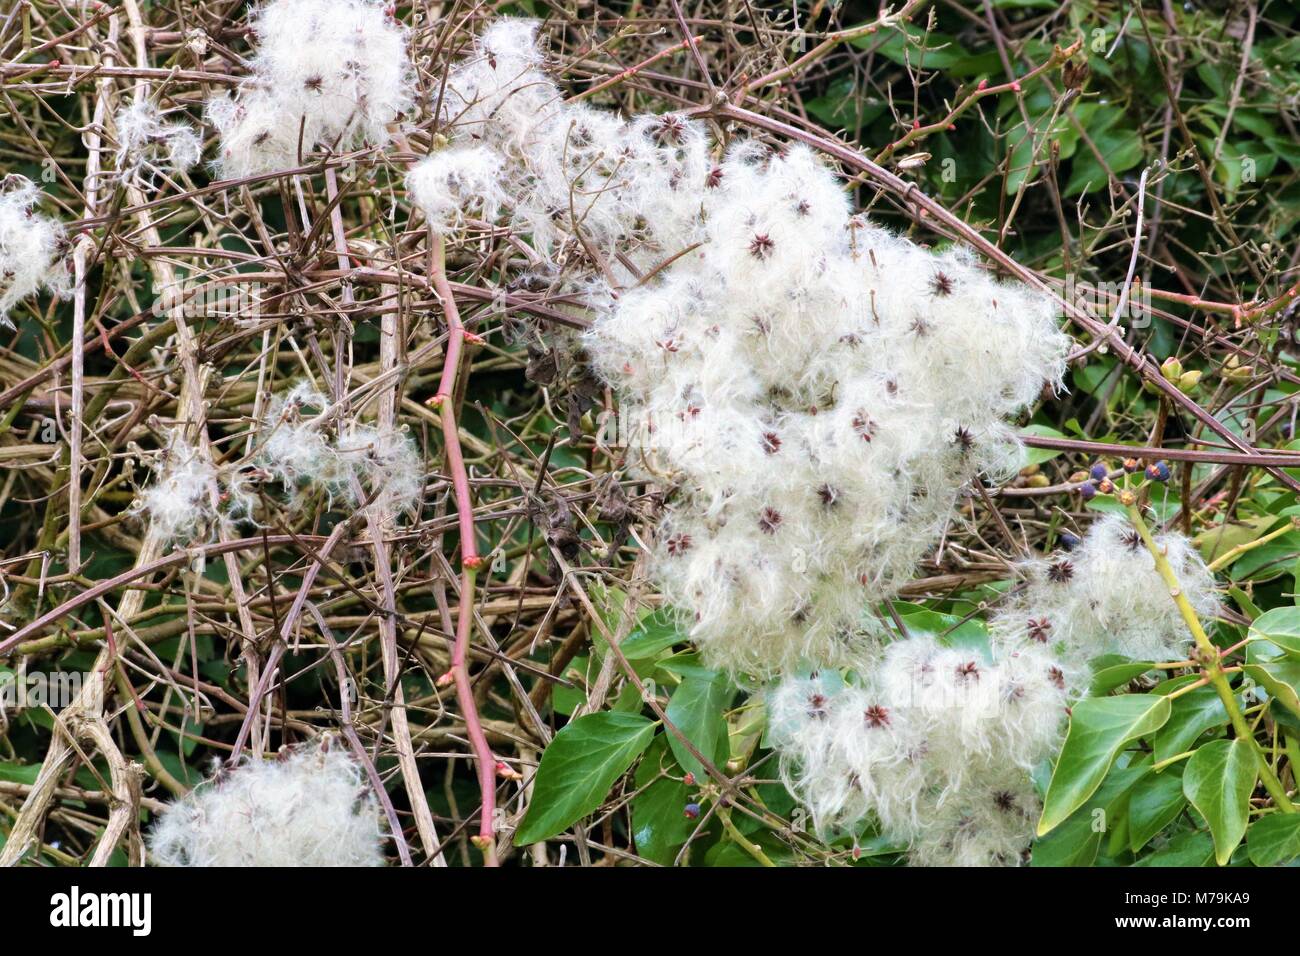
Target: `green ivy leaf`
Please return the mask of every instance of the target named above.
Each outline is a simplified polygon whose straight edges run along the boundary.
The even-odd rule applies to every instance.
[[[1061,450],[1057,450],[1028,447],[1026,451],[1025,465],[1041,464],[1065,453]],[[1063,432],[1045,425],[1031,424],[1020,430],[1022,435],[1057,438],[1068,438]]]
[[[648,615],[638,623],[631,633],[619,644],[619,648],[629,661],[643,660],[652,658],[675,644],[686,640],[680,629],[674,613],[671,609],[661,608]]]
[[[1277,607],[1266,612],[1253,621],[1250,627],[1249,636],[1252,641],[1261,639],[1269,641],[1289,656],[1300,657],[1300,607]]]
[[[1169,720],[1153,739],[1155,762],[1161,762],[1187,751],[1202,734],[1213,727],[1227,725],[1229,717],[1217,692],[1213,687],[1202,687],[1184,694],[1172,702],[1172,711]]]
[[[1171,708],[1168,698],[1152,695],[1127,695],[1114,697],[1084,699],[1074,706],[1067,735],[1049,785],[1037,831],[1040,836],[1047,833],[1085,803],[1097,789],[1120,752],[1130,741],[1158,730],[1168,720]]]
[[[1108,832],[1116,814],[1116,809],[1137,783],[1150,772],[1151,765],[1112,769],[1089,800],[1051,833],[1034,843],[1030,865],[1038,867],[1084,867],[1092,865],[1098,854],[1103,836]]]
[[[1249,798],[1254,789],[1257,776],[1257,765],[1249,742],[1242,739],[1213,741],[1201,747],[1187,762],[1183,779],[1184,794],[1209,825],[1216,849],[1216,861],[1221,866],[1227,862],[1246,832],[1249,816]]]
[[[1105,159],[1111,173],[1117,175],[1139,165],[1143,155],[1143,143],[1136,130],[1126,125],[1122,125],[1092,137],[1097,149]],[[1072,162],[1071,176],[1063,192],[1064,196],[1072,196],[1085,192],[1104,188],[1110,182],[1107,173],[1091,149],[1085,147],[1077,150]]]
[[[1175,820],[1187,802],[1183,790],[1182,767],[1172,767],[1162,772],[1155,774],[1139,782],[1132,792],[1129,803],[1129,847],[1135,854],[1158,833]]]
[[[1209,834],[1198,830],[1183,833],[1171,840],[1169,844],[1135,863],[1135,867],[1200,867],[1208,865],[1214,857],[1214,844]]]
[[[1274,866],[1289,863],[1300,856],[1300,813],[1275,813],[1263,817],[1249,827],[1247,838],[1247,850],[1251,861],[1257,866]]]
[[[726,761],[728,731],[723,712],[731,698],[731,686],[722,674],[714,672],[709,676],[687,676],[673,693],[665,713],[669,721],[707,758],[716,766]],[[695,775],[698,780],[705,780],[707,775],[703,765],[673,733],[667,732],[668,744],[681,767]]]
[[[544,752],[536,775],[532,799],[524,819],[514,835],[514,844],[522,846],[555,836],[600,806],[612,787],[647,747],[654,735],[655,723],[638,714],[605,712],[581,716],[560,730]]]
[[[1152,668],[1152,662],[1132,661],[1116,655],[1112,658],[1109,654],[1098,667],[1095,662],[1089,692],[1090,696],[1100,697],[1142,675]]]
[[[1269,694],[1295,713],[1300,714],[1300,662],[1283,659],[1277,661],[1262,663],[1248,663],[1243,666],[1244,673],[1258,684],[1264,687]]]

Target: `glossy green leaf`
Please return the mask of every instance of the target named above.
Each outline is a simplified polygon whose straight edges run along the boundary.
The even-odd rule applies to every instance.
[[[1274,813],[1260,819],[1250,826],[1247,835],[1247,848],[1250,860],[1257,866],[1274,866],[1290,863],[1300,857],[1300,813]]]
[[[1214,840],[1216,860],[1220,866],[1226,863],[1245,834],[1249,817],[1249,798],[1254,789],[1257,776],[1257,764],[1249,742],[1239,739],[1213,741],[1203,746],[1187,761],[1183,779],[1184,794],[1209,825]]]
[[[668,719],[715,767],[726,761],[728,731],[723,711],[729,702],[732,694],[731,686],[724,675],[714,672],[707,676],[689,676],[673,691],[666,713]],[[707,772],[701,763],[671,729],[666,731],[669,745],[680,766],[700,780],[707,779]]]
[[[1094,668],[1089,691],[1090,696],[1100,697],[1140,676],[1152,668],[1152,662],[1134,661],[1117,657],[1114,662],[1109,662]]]
[[[1163,847],[1135,863],[1135,867],[1206,867],[1214,858],[1214,844],[1210,835],[1202,831],[1196,830],[1180,834]]]
[[[1160,762],[1186,752],[1201,735],[1213,727],[1227,725],[1229,717],[1217,692],[1213,687],[1202,687],[1183,694],[1173,701],[1170,719],[1153,738],[1155,761]]]
[[[1065,453],[1060,450],[1026,447],[1026,464],[1031,465],[1044,463]],[[1058,438],[1067,438],[1063,432],[1045,425],[1031,424],[1020,430],[1022,435]]]
[[[1073,813],[1064,823],[1034,843],[1030,864],[1037,867],[1089,867],[1096,859],[1103,838],[1115,825],[1123,820],[1122,808],[1124,799],[1140,781],[1151,772],[1150,764],[1137,767],[1113,768],[1086,804]]]
[[[683,772],[671,757],[662,733],[653,742],[637,768],[634,780],[638,793],[631,803],[632,834],[637,854],[663,866],[672,865],[683,845],[695,829],[698,821],[688,818],[684,811],[694,792],[681,781]]]
[[[565,726],[554,738],[544,752],[535,778],[532,798],[527,812],[514,837],[515,845],[525,845],[555,836],[600,806],[615,783],[647,747],[654,735],[656,724],[638,714],[603,712],[581,716]]]
[[[1183,768],[1175,766],[1151,775],[1137,784],[1131,794],[1128,807],[1129,831],[1129,848],[1136,853],[1177,817],[1187,802],[1183,790],[1182,778]]]
[[[1244,673],[1258,684],[1264,687],[1272,697],[1295,713],[1300,714],[1300,661],[1282,659],[1272,662],[1255,664],[1247,663],[1243,668]]]
[[[1249,635],[1252,641],[1263,639],[1271,643],[1289,656],[1300,657],[1300,607],[1289,606],[1276,608],[1266,612],[1253,621],[1250,627]]]
[[[637,661],[651,658],[676,644],[686,640],[672,611],[662,608],[644,617],[618,646],[629,661]]]
[[[1049,785],[1037,831],[1039,835],[1046,834],[1086,802],[1098,788],[1118,755],[1129,742],[1158,730],[1168,719],[1171,709],[1168,698],[1151,695],[1128,695],[1115,697],[1084,699],[1074,706],[1067,735]]]

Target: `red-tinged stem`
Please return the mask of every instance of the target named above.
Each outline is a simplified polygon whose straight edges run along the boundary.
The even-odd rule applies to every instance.
[[[475,538],[472,497],[460,443],[453,396],[465,339],[467,334],[446,275],[444,242],[441,234],[430,230],[431,260],[430,280],[442,304],[448,327],[448,337],[443,371],[436,394],[430,403],[439,407],[448,466],[451,475],[461,537],[462,567],[475,570],[483,561],[478,554]]]
[[[468,671],[468,655],[472,631],[477,570],[483,560],[477,553],[473,516],[473,502],[461,447],[455,411],[454,391],[467,334],[446,276],[444,240],[438,232],[430,230],[431,269],[430,279],[442,305],[448,328],[448,337],[443,371],[434,401],[439,405],[448,470],[451,476],[460,529],[462,570],[460,601],[452,663],[457,699],[466,723],[467,733],[476,759],[481,798],[479,836],[473,841],[483,853],[486,866],[496,866],[495,835],[495,794],[496,762],[482,726]]]
[[[466,723],[467,735],[475,755],[481,796],[479,835],[472,841],[484,854],[486,866],[498,865],[495,846],[495,807],[496,761],[482,726],[469,676],[468,657],[474,614],[473,610],[477,571],[471,567],[462,570],[460,598],[460,611],[458,615],[452,665],[457,699]]]

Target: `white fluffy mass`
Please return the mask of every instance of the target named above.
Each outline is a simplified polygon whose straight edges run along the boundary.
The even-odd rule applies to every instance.
[[[453,224],[463,182],[487,178],[495,159],[511,227],[530,234],[544,255],[586,283],[590,301],[601,277],[628,287],[606,297],[585,343],[595,368],[618,391],[624,433],[634,446],[632,469],[670,489],[650,567],[666,598],[688,615],[692,634],[713,664],[766,677],[804,662],[849,665],[863,653],[864,609],[895,593],[943,531],[961,487],[981,473],[1013,471],[1021,450],[1006,420],[1061,380],[1067,346],[1051,297],[993,279],[962,251],[931,252],[852,215],[843,184],[808,148],[741,140],[720,156],[704,125],[674,114],[622,117],[565,101],[545,70],[533,22],[505,19],[490,25],[448,79],[443,107],[456,151],[474,150],[474,163],[434,157],[439,173],[420,174],[421,204],[439,224]]]
[[[866,817],[874,817],[885,836],[910,848],[913,862],[925,865],[999,865],[1019,863],[1030,842],[1040,808],[1029,778],[1029,769],[1054,753],[1060,739],[1076,676],[1045,645],[1011,636],[992,643],[992,659],[968,646],[946,646],[931,635],[917,635],[891,643],[849,683],[835,671],[823,671],[809,678],[785,678],[768,693],[770,740],[779,752],[786,786],[806,805],[819,831],[850,829]]]
[[[388,140],[388,125],[411,106],[414,79],[406,48],[406,31],[374,0],[271,0],[257,10],[250,23],[260,44],[252,61],[253,72],[234,97],[222,94],[207,102],[207,117],[221,135],[221,175],[231,178],[298,166],[301,149],[304,154],[320,146],[343,151],[365,142],[381,144]]]
[[[21,300],[44,288],[58,295],[66,294],[70,288],[70,277],[62,256],[66,243],[62,226],[55,220],[34,211],[41,194],[30,180],[18,175],[8,175],[0,183],[0,323],[12,327],[7,313]]]
[[[1081,664],[1105,654],[1118,654],[1136,660],[1159,662],[1186,659],[1191,635],[1138,532],[1120,515],[1106,515],[1095,522],[1074,550],[1031,562],[1026,569],[1027,587],[998,615],[993,627],[1011,634],[1035,634],[1039,640],[1056,645],[1061,653]],[[1177,532],[1156,534],[1154,540],[1169,562],[1188,601],[1201,618],[1212,618],[1220,609],[1214,580],[1191,541]]]
[[[354,506],[361,504],[354,491],[354,478],[366,496],[384,511],[401,514],[417,508],[423,491],[425,474],[422,459],[412,439],[404,432],[348,420],[331,428],[327,420],[330,400],[303,381],[272,400],[262,424],[263,443],[258,457],[259,466],[296,496],[300,488],[313,485]]]
[[[479,194],[495,203],[501,195],[512,230],[531,235],[535,246],[547,261],[567,263],[575,256],[610,260],[610,269],[627,276],[614,257],[621,254],[636,268],[646,268],[704,236],[701,231],[702,195],[711,166],[704,127],[672,114],[639,116],[630,121],[579,103],[568,103],[547,72],[537,41],[537,22],[506,17],[487,26],[469,55],[449,73],[441,107],[453,144],[447,159],[435,154],[411,174],[414,197],[435,224],[456,222],[450,204],[485,205],[467,186],[480,184],[495,167],[497,183]],[[596,263],[586,262],[585,272],[597,273]]]
[[[500,156],[485,147],[467,146],[444,149],[417,163],[407,176],[406,184],[412,199],[422,210],[430,226],[444,233],[462,228],[469,213],[476,212],[480,219],[493,220],[504,199],[498,180],[502,164]]]
[[[272,760],[250,759],[232,770],[220,769],[212,778],[166,808],[150,833],[149,847],[155,861],[161,866],[312,867],[384,865],[378,803],[364,780],[362,768],[345,752],[313,743],[296,748]]]
[[[147,518],[152,528],[167,541],[186,542],[204,534],[216,517],[212,497],[218,473],[212,462],[175,430],[169,435],[167,444],[159,460],[152,464],[157,474],[156,480],[139,495],[134,509]]]
[[[192,127],[183,122],[168,122],[156,105],[147,100],[138,100],[120,109],[115,116],[118,145],[116,156],[117,168],[126,176],[149,180],[162,171],[183,172],[198,164],[202,154],[202,140]]]

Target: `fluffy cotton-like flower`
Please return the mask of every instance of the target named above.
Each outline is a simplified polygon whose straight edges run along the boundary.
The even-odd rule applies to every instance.
[[[156,480],[139,495],[135,507],[149,522],[152,528],[168,541],[185,542],[203,534],[217,516],[211,501],[218,473],[212,462],[185,439],[178,429],[170,435],[160,461],[154,466],[158,474]]]
[[[348,421],[332,429],[325,420],[330,401],[304,381],[271,402],[263,422],[264,440],[258,456],[259,466],[293,492],[303,485],[315,486],[354,505],[362,504],[356,493],[357,488],[383,511],[402,513],[417,507],[424,487],[424,465],[412,439],[403,432]]]
[[[70,287],[70,278],[62,257],[66,244],[62,226],[52,218],[33,212],[41,193],[31,181],[22,176],[10,175],[0,181],[0,323],[12,326],[7,314],[19,301],[35,293],[43,287],[58,295],[66,294]]]
[[[1103,654],[1118,654],[1137,660],[1166,661],[1186,658],[1191,635],[1138,533],[1122,515],[1106,515],[1096,520],[1075,550],[1031,562],[1026,569],[1028,587],[996,618],[995,627],[1010,634],[1032,635],[1040,641],[1054,644],[1079,666]],[[1156,534],[1155,541],[1173,568],[1185,597],[1202,618],[1213,618],[1220,606],[1212,576],[1192,543],[1178,532]]]
[[[785,678],[768,692],[770,740],[780,756],[783,780],[809,811],[818,830],[851,829],[865,818],[875,819],[886,837],[911,847],[914,863],[982,864],[1015,862],[1032,837],[1035,801],[1029,779],[1030,769],[1054,752],[1060,741],[1071,692],[1055,659],[1044,648],[1016,648],[993,640],[991,657],[967,647],[949,646],[924,633],[891,643],[847,681],[834,671],[822,671],[812,678]],[[1013,792],[1014,805],[997,795]],[[965,818],[975,815],[973,831]]]
[[[337,446],[340,455],[351,462],[368,495],[381,510],[399,513],[407,512],[418,505],[424,487],[424,472],[422,460],[410,436],[403,432],[366,425],[352,424],[339,435]]]
[[[1041,812],[1041,804],[1027,776],[1000,772],[997,767],[986,767],[981,773],[981,779],[944,799],[929,799],[919,813],[923,823],[912,843],[910,859],[915,866],[1010,866],[1026,862],[1035,825]]]
[[[241,87],[236,97],[218,96],[207,103],[207,117],[222,135],[221,170],[226,177],[244,176],[298,165],[300,143],[304,153],[323,145],[335,150],[349,149],[363,142],[382,143],[388,140],[387,126],[411,106],[412,72],[406,49],[406,31],[374,0],[272,0],[257,10],[250,24],[260,43],[252,62],[253,74]]]
[[[407,176],[406,184],[412,199],[422,210],[430,226],[443,232],[461,228],[469,211],[477,212],[480,218],[492,221],[505,198],[498,182],[502,164],[500,155],[485,147],[450,147],[435,153],[415,165]]]
[[[494,154],[510,223],[582,286],[598,275],[626,286],[592,306],[597,318],[584,343],[596,371],[617,389],[635,471],[671,488],[650,562],[655,579],[713,663],[766,677],[801,662],[852,665],[869,648],[867,607],[895,593],[944,530],[961,487],[980,473],[1013,473],[1021,450],[1006,420],[1061,379],[1067,347],[1051,297],[992,279],[966,252],[927,250],[852,216],[843,184],[808,148],[737,141],[717,163],[707,127],[675,113],[624,118],[577,103],[568,105],[547,73],[533,22],[507,19],[491,24],[447,78],[442,116],[454,144],[473,153],[473,180],[486,182]],[[432,220],[452,223],[463,207],[455,189],[427,189]],[[462,156],[440,161],[456,176]]]
[[[704,127],[674,114],[638,117],[630,121],[579,103],[566,104],[559,88],[545,71],[534,21],[506,18],[495,21],[478,37],[470,54],[449,73],[443,98],[443,118],[455,144],[495,153],[499,189],[504,193],[513,229],[532,236],[535,247],[549,257],[573,240],[605,261],[605,268],[626,276],[624,260],[639,271],[661,262],[698,239],[704,213],[698,192],[711,166]],[[486,160],[476,160],[476,175],[486,170]]]
[[[249,759],[234,769],[219,769],[213,777],[165,809],[149,835],[149,847],[155,861],[162,866],[231,866],[240,867],[281,866],[381,866],[384,862],[377,800],[366,785],[361,767],[342,749],[330,749],[317,742],[300,746],[272,760]]]
[[[147,179],[163,169],[182,173],[197,164],[202,155],[202,140],[189,124],[166,122],[160,110],[149,100],[138,100],[120,109],[115,116],[118,144],[115,163],[125,176],[143,175]]]
[[[1067,341],[1057,328],[1051,299],[996,281],[956,251],[936,254],[852,217],[836,176],[801,145],[776,152],[754,143],[739,143],[696,190],[708,238],[653,280],[621,294],[586,337],[596,367],[619,391],[624,410],[644,425],[636,458],[643,474],[673,487],[652,558],[652,571],[669,601],[688,612],[693,635],[713,663],[768,676],[800,661],[851,665],[861,652],[865,608],[897,591],[949,522],[960,488],[978,474],[1013,471],[1021,450],[1005,420],[1060,378]]]

